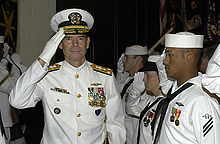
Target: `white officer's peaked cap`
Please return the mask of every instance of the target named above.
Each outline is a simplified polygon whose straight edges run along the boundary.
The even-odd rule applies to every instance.
[[[203,48],[203,42],[204,36],[202,35],[196,35],[190,32],[178,32],[180,33],[172,34],[166,34],[165,37],[165,47],[182,48]]]
[[[4,36],[0,36],[0,43],[4,43]]]
[[[148,50],[146,45],[145,47],[138,45],[132,45],[134,46],[127,47],[125,51],[125,54],[128,55],[147,55],[148,54]]]
[[[67,34],[85,34],[89,32],[93,25],[94,21],[94,20],[91,14],[88,12],[84,10],[75,8],[71,8],[73,9],[67,9],[59,12],[52,17],[51,22],[51,26],[54,32],[56,32],[60,30],[60,29],[64,29],[64,33]]]

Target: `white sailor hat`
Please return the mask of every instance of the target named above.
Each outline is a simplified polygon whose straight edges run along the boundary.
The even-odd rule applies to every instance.
[[[160,59],[160,55],[151,55],[148,57],[148,61],[151,62],[155,62],[155,63]]]
[[[128,55],[147,55],[148,54],[148,50],[146,45],[145,47],[138,45],[132,45],[134,46],[127,47],[125,51],[125,54]]]
[[[203,48],[203,42],[204,36],[202,35],[196,35],[192,33],[188,32],[178,32],[180,33],[172,34],[166,34],[165,37],[165,47],[182,48]]]
[[[52,17],[51,22],[51,26],[54,32],[56,32],[60,30],[60,29],[64,29],[64,33],[67,34],[85,34],[89,32],[93,25],[94,21],[94,20],[91,14],[84,10],[75,8],[71,8],[73,9],[67,9],[59,12],[55,15]]]
[[[0,43],[4,43],[4,36],[0,36]]]

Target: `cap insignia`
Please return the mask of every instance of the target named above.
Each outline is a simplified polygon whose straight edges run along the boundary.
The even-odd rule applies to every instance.
[[[68,19],[69,17],[69,21],[73,24],[80,24],[82,17],[82,15],[76,12],[72,12],[74,13],[69,14]]]

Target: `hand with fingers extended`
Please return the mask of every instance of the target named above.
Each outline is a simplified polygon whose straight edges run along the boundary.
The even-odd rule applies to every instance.
[[[43,51],[39,57],[41,59],[48,65],[49,65],[50,61],[54,55],[60,43],[64,37],[65,36],[64,31],[62,28],[61,30],[54,35],[46,44]]]
[[[4,51],[3,57],[5,58],[9,56],[9,52],[10,48],[8,44],[6,43],[4,43],[3,53]]]
[[[124,65],[123,63],[125,55],[123,52],[117,63],[117,71],[119,72],[123,72],[124,70],[123,64]]]
[[[164,66],[163,61],[166,57],[165,50],[164,50],[160,57],[160,58],[156,63],[158,70],[159,78],[160,82],[160,86],[163,93],[166,94],[171,86],[172,85],[172,81],[168,79],[165,69],[165,64]]]
[[[144,72],[137,72],[136,74],[135,72],[134,80],[132,84],[132,89],[130,89],[134,92],[138,93],[142,93],[145,89],[144,81],[143,80],[144,76]]]

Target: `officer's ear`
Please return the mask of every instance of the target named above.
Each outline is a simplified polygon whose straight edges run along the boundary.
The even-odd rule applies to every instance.
[[[86,47],[88,50],[90,43],[90,37],[88,36],[86,36]]]

